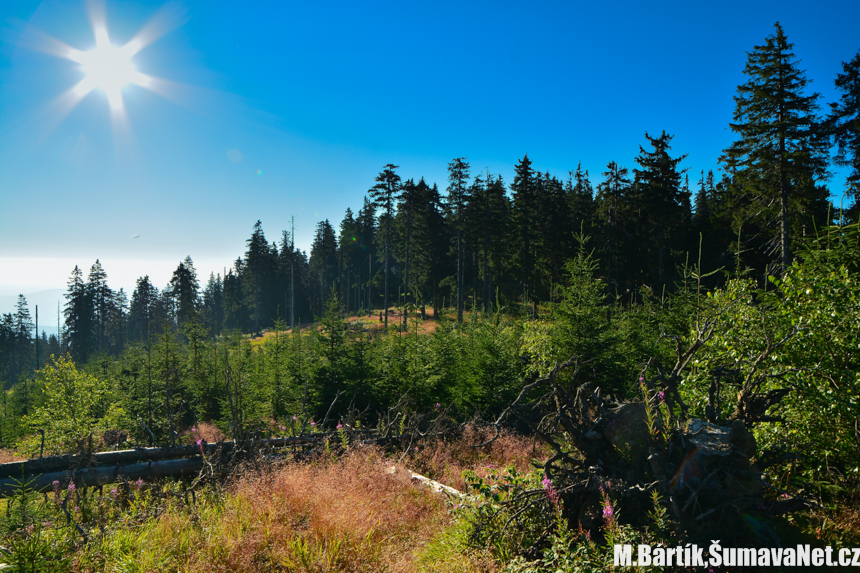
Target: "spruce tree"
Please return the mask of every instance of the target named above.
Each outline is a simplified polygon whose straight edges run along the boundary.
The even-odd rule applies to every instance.
[[[337,242],[334,230],[327,219],[318,223],[311,249],[309,265],[310,279],[313,286],[311,291],[313,302],[314,313],[319,312],[318,316],[322,317],[325,310],[326,299],[336,285],[338,274]]]
[[[515,167],[515,174],[511,189],[512,194],[511,215],[514,246],[515,267],[517,276],[522,287],[525,301],[529,292],[533,298],[536,289],[535,270],[535,240],[537,222],[539,215],[535,176],[531,161],[526,153]]]
[[[602,231],[603,241],[603,254],[607,267],[607,289],[610,296],[618,293],[620,289],[620,278],[622,274],[619,269],[622,250],[624,243],[624,221],[622,215],[630,184],[628,177],[629,169],[619,166],[615,161],[610,161],[603,173],[604,181],[598,185],[597,210],[603,227]]]
[[[71,355],[76,362],[83,363],[89,358],[91,351],[91,340],[93,319],[92,314],[92,300],[88,292],[79,267],[75,266],[68,283],[68,291],[64,296],[67,300],[64,310],[65,324],[64,339]]]
[[[463,285],[464,271],[463,242],[464,210],[468,200],[468,191],[467,186],[470,175],[470,166],[462,156],[451,161],[448,166],[448,175],[449,185],[447,191],[448,195],[447,200],[449,209],[453,219],[453,225],[456,232],[456,257],[457,263],[456,272],[457,318],[458,324],[463,322]]]
[[[860,50],[851,61],[842,63],[843,73],[837,75],[835,86],[842,94],[839,102],[831,104],[831,109],[830,121],[832,125],[838,150],[834,161],[839,165],[850,169],[846,183],[845,194],[854,199],[855,203],[851,210],[853,223],[858,221],[857,207],[860,196]]]
[[[812,216],[821,219],[822,208],[826,209],[826,196],[814,182],[826,176],[826,139],[820,137],[820,128],[817,117],[819,93],[805,95],[804,91],[809,82],[792,52],[793,44],[789,43],[780,23],[775,23],[775,34],[766,38],[764,44],[755,46],[748,54],[744,73],[748,82],[738,86],[731,129],[739,138],[729,148],[725,149],[720,159],[736,178],[740,191],[749,198],[746,217],[758,219],[763,228],[773,228],[774,221],[778,229],[769,242],[773,270],[785,270],[791,262],[791,225],[797,229]]]
[[[175,304],[176,312],[177,326],[181,327],[194,318],[199,307],[199,282],[191,257],[187,256],[184,261],[180,262],[173,274],[170,283],[170,292]]]
[[[663,131],[659,137],[651,137],[646,131],[645,136],[654,151],[646,151],[641,145],[639,154],[635,160],[641,167],[634,170],[633,200],[636,205],[636,212],[631,225],[637,261],[642,265],[648,265],[640,270],[649,271],[651,284],[663,286],[672,281],[668,272],[675,268],[672,262],[672,252],[681,248],[690,217],[690,192],[682,187],[681,178],[683,170],[679,170],[679,164],[687,155],[671,158],[669,153],[672,136]]]
[[[395,171],[399,167],[392,164],[387,164],[384,169],[376,178],[376,185],[367,192],[373,200],[374,208],[382,210],[381,221],[381,226],[384,234],[383,238],[384,244],[384,323],[387,328],[388,322],[389,298],[388,280],[390,272],[390,258],[391,224],[394,218],[394,213],[396,202],[401,190],[401,180]]]

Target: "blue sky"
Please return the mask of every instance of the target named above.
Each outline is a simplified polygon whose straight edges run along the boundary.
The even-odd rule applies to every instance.
[[[596,185],[608,160],[632,168],[645,132],[674,134],[674,153],[686,153],[692,184],[702,169],[717,169],[717,156],[734,139],[728,127],[747,52],[782,24],[823,106],[837,99],[832,80],[860,48],[860,3],[853,0],[824,2],[645,2],[459,3],[363,3],[192,1],[182,3],[107,1],[103,6],[110,43],[124,46],[145,26],[161,34],[131,59],[139,72],[162,79],[158,92],[132,84],[123,88],[123,117],[115,119],[105,94],[95,89],[63,116],[56,99],[84,77],[78,63],[44,52],[49,37],[86,52],[96,46],[90,17],[100,6],[83,2],[3,0],[0,10],[0,296],[63,288],[76,263],[86,271],[100,257],[112,288],[133,289],[135,278],[147,273],[160,288],[180,261],[190,254],[203,281],[239,257],[258,218],[271,242],[296,219],[296,244],[308,249],[316,222],[326,218],[337,226],[347,206],[356,210],[384,164],[395,163],[403,179],[422,177],[446,188],[446,164],[454,157],[467,156],[474,173],[487,169],[511,181],[515,162],[527,152],[537,168],[562,178],[581,161]],[[837,172],[828,185],[839,200],[845,175]]]

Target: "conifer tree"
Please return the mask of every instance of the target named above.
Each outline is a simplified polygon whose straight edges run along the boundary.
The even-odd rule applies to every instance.
[[[110,306],[114,295],[107,284],[107,275],[98,259],[91,267],[86,286],[92,306],[92,323],[95,352],[105,351],[106,339],[105,333],[111,310]]]
[[[525,293],[530,293],[534,299],[536,289],[535,270],[535,256],[534,252],[537,221],[539,216],[535,177],[534,171],[531,167],[532,163],[526,154],[515,167],[515,174],[511,189],[512,194],[511,215],[513,230],[515,266],[517,277]],[[537,302],[535,298],[535,307]]]
[[[843,73],[838,74],[834,84],[842,94],[839,102],[831,104],[831,114],[829,120],[832,125],[838,150],[835,159],[836,164],[850,169],[847,179],[845,194],[854,199],[851,220],[858,222],[858,207],[860,196],[860,50],[851,61],[842,63]]]
[[[337,243],[334,230],[327,219],[318,223],[311,249],[309,267],[311,284],[316,285],[311,290],[315,313],[319,311],[318,316],[322,317],[325,310],[325,304],[327,296],[336,285],[338,274]]]
[[[363,302],[358,306],[363,306],[369,314],[372,308],[371,291],[371,286],[374,275],[373,266],[373,247],[375,243],[376,228],[375,211],[374,203],[365,195],[363,204],[356,217],[357,233],[356,238],[360,251],[357,255],[360,259],[357,265],[359,276],[359,284],[364,285],[363,295],[359,292],[359,299]],[[362,276],[366,276],[366,281],[361,281]]]
[[[191,257],[187,256],[184,261],[180,262],[173,274],[170,283],[170,293],[175,303],[177,326],[181,327],[195,316],[199,306],[199,282]]]
[[[263,232],[260,220],[255,223],[252,235],[247,241],[247,249],[243,266],[244,272],[239,272],[242,278],[242,287],[249,305],[253,310],[253,325],[254,333],[260,332],[263,317],[268,315],[270,294],[272,290],[272,275],[275,268],[274,262],[277,257],[273,255]]]
[[[129,310],[128,325],[129,335],[132,340],[139,341],[148,340],[157,333],[156,325],[158,291],[151,283],[148,275],[138,278],[132,297]]]
[[[819,93],[805,95],[804,91],[809,82],[792,52],[793,44],[789,43],[780,23],[775,23],[775,34],[766,37],[764,45],[756,45],[748,55],[744,73],[748,82],[738,86],[731,129],[739,138],[729,148],[725,149],[720,159],[736,177],[739,188],[749,198],[746,217],[760,220],[763,227],[778,229],[768,244],[775,270],[785,271],[791,261],[791,223],[798,230],[812,216],[821,224],[822,214],[826,215],[826,195],[815,183],[826,176],[826,139],[821,136],[817,117]]]
[[[470,175],[469,171],[470,167],[463,156],[451,161],[448,166],[448,175],[449,185],[447,191],[448,206],[453,218],[453,225],[456,232],[456,257],[457,263],[456,272],[457,320],[459,324],[463,322],[463,284],[464,272],[463,241],[464,209],[468,200],[468,191],[467,186]]]
[[[604,181],[598,185],[597,208],[603,227],[602,235],[604,239],[603,249],[607,270],[607,288],[609,296],[620,292],[620,260],[625,232],[621,215],[630,185],[627,168],[621,167],[614,161],[610,161],[603,173]]]
[[[566,188],[574,234],[583,233],[588,236],[594,236],[594,223],[596,215],[596,208],[593,189],[587,170],[583,170],[580,161],[575,172],[570,172]]]
[[[690,199],[689,190],[682,187],[681,178],[683,171],[677,167],[687,154],[672,159],[669,155],[671,137],[664,130],[659,137],[651,137],[646,131],[645,136],[654,151],[647,151],[641,146],[636,161],[641,167],[634,170],[633,200],[636,206],[636,214],[632,220],[631,230],[635,231],[636,260],[649,266],[652,284],[664,286],[670,282],[669,271],[674,268],[671,257],[673,250],[677,250],[684,246],[684,238],[690,218]]]
[[[374,208],[382,210],[381,225],[384,234],[383,238],[384,244],[384,323],[387,328],[388,322],[389,298],[388,282],[390,271],[390,258],[391,224],[394,218],[394,213],[396,202],[401,190],[401,180],[394,170],[399,168],[392,164],[387,164],[384,169],[376,178],[376,185],[367,192],[373,200]]]
[[[80,270],[76,265],[68,282],[68,292],[64,295],[67,300],[64,310],[65,324],[64,339],[71,355],[76,362],[83,363],[89,358],[91,351],[92,317],[92,303]]]

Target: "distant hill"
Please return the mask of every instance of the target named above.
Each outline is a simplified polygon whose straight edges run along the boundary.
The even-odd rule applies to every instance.
[[[63,289],[51,289],[42,291],[27,293],[22,293],[26,298],[31,317],[35,320],[35,306],[39,305],[39,336],[43,330],[48,336],[57,334],[57,305],[59,300],[61,314],[62,307],[65,302]],[[15,313],[18,295],[0,295],[0,314]]]

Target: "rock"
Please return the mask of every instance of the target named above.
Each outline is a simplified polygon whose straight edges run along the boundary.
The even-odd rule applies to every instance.
[[[731,427],[718,426],[702,420],[692,419],[688,421],[684,434],[684,438],[695,446],[700,454],[704,456],[726,456],[731,454],[732,450],[732,439],[733,431]]]

